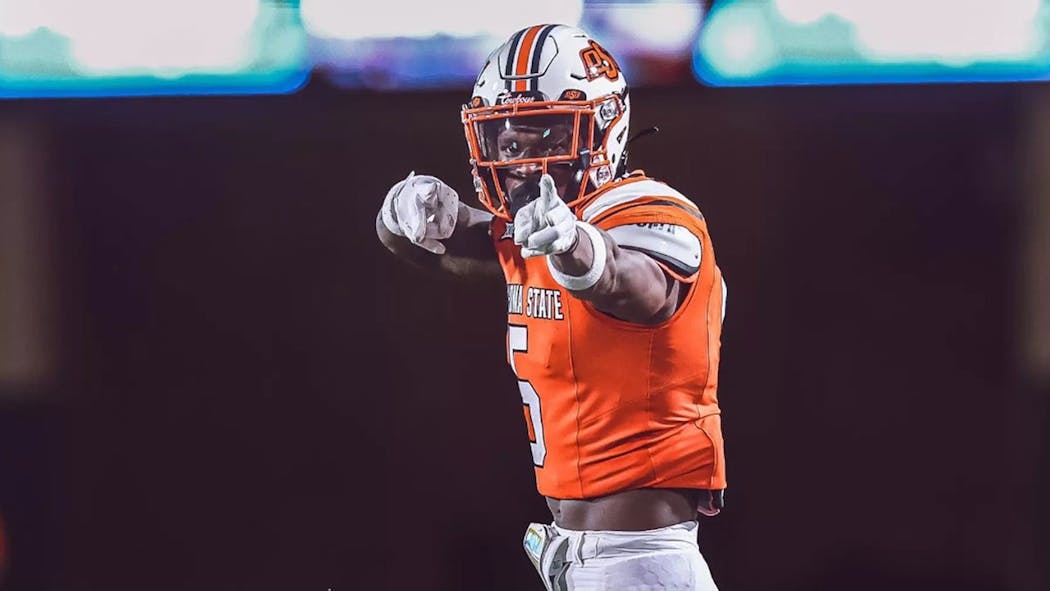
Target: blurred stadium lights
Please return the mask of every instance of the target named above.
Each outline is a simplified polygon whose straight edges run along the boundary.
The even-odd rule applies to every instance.
[[[426,38],[441,35],[457,38],[467,38],[485,35],[499,38],[508,36],[516,30],[538,22],[578,23],[583,11],[583,0],[530,0],[527,10],[494,10],[492,3],[479,0],[445,0],[441,2],[421,2],[417,0],[388,0],[365,6],[343,0],[301,0],[302,19],[307,29],[314,37],[349,40],[392,38]]]
[[[474,0],[451,0],[429,3],[416,0],[388,0],[366,7],[343,0],[301,0],[302,21],[312,37],[311,54],[315,68],[338,86],[384,89],[453,87],[469,84],[491,50],[516,30],[538,22],[561,22],[577,25],[583,12],[583,0],[537,0],[530,3],[527,11],[493,10],[490,4]]]
[[[345,0],[0,0],[0,97],[99,96],[165,94],[222,94],[288,92],[302,86],[312,69],[338,86],[389,89],[461,87],[473,80],[488,54],[517,29],[543,22],[578,25],[599,39],[617,58],[632,85],[672,83],[690,79],[691,60],[703,17],[704,0],[532,0],[526,10],[496,10],[478,0],[445,0],[441,2],[386,0],[366,6]]]
[[[430,4],[409,0],[391,0],[365,9],[352,7],[342,0],[301,0],[304,25],[313,37],[311,52],[316,68],[337,85],[386,89],[460,87],[473,80],[488,54],[516,30],[537,23],[558,23],[580,26],[598,39],[614,54],[633,85],[673,82],[689,78],[689,63],[703,17],[703,0],[543,0],[531,2],[526,11],[497,11],[477,0],[459,0]]]
[[[889,82],[978,81],[1040,80],[1050,77],[1050,11],[1043,0],[886,0],[875,2],[852,0],[725,0],[715,5],[694,53],[694,71],[701,81],[715,85],[754,85]]]
[[[0,0],[0,97],[244,93],[292,91],[302,85],[308,75],[306,39],[294,7],[282,2],[263,0],[69,0]]]
[[[677,55],[689,50],[697,38],[703,15],[703,5],[699,2],[667,1],[640,3],[610,3],[603,6],[591,5],[590,10],[595,21],[602,17],[606,27],[599,27],[603,42],[611,47],[614,43],[613,39],[629,39],[632,45],[652,54],[663,53]]]
[[[293,91],[315,70],[339,86],[387,89],[460,87],[472,80],[488,53],[516,29],[543,21],[579,25],[600,40],[618,59],[632,85],[673,83],[689,77],[690,65],[697,79],[712,85],[751,85],[894,82],[1050,80],[1050,0],[722,0],[714,5],[701,34],[705,3],[701,0],[534,0],[527,11],[495,10],[477,0],[387,0],[367,6],[343,0],[0,0],[0,97],[266,93]]]

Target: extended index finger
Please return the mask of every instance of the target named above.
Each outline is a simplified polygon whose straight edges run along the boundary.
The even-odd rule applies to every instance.
[[[540,180],[540,189],[541,197],[545,200],[544,209],[548,211],[556,206],[557,202],[561,200],[560,196],[558,195],[555,183],[551,175],[549,174],[543,174]]]

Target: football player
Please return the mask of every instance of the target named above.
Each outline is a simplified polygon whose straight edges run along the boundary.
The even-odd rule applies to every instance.
[[[548,500],[554,523],[529,525],[523,542],[547,589],[717,589],[698,547],[698,514],[717,514],[726,482],[719,408],[716,395],[721,331],[726,293],[704,217],[694,203],[670,186],[626,167],[630,101],[624,76],[613,57],[583,30],[563,25],[536,25],[517,32],[489,56],[461,113],[477,196],[487,212],[465,205],[451,187],[433,176],[412,174],[389,189],[376,222],[378,236],[391,251],[418,264],[460,275],[502,276],[508,295],[507,359],[518,380],[538,489]]]

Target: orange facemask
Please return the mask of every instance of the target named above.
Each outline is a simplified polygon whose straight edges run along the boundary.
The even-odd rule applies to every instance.
[[[514,213],[533,196],[529,188],[536,186],[540,175],[549,173],[554,177],[561,196],[570,208],[580,203],[595,186],[592,172],[608,166],[609,161],[605,147],[607,138],[595,127],[596,111],[611,101],[616,101],[619,114],[625,111],[619,97],[604,97],[591,101],[556,101],[516,102],[511,98],[504,104],[493,106],[470,106],[481,102],[476,100],[463,108],[462,117],[477,191],[482,204],[495,215],[512,222]],[[610,129],[614,120],[602,127]],[[610,179],[599,179],[598,184],[602,184]]]

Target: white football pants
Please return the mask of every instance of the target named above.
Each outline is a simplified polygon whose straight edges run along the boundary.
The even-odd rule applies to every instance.
[[[654,591],[659,590],[718,591],[707,564],[699,550],[697,539],[699,525],[697,521],[689,521],[659,529],[640,531],[584,531],[568,530],[552,525],[559,538],[565,538],[566,548],[563,565],[545,564],[547,577],[556,591]],[[555,568],[562,572],[549,572]]]

